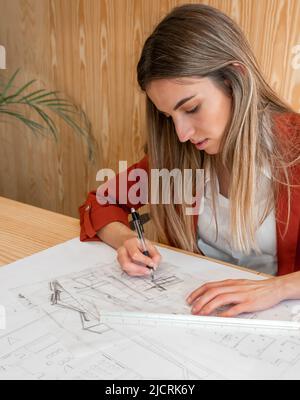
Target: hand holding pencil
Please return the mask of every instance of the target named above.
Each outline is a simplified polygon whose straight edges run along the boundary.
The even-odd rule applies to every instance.
[[[144,238],[142,227],[140,223],[138,214],[132,208],[132,214],[133,220],[137,234],[137,237],[132,237],[124,241],[123,245],[117,249],[117,259],[123,271],[132,276],[152,276],[152,281],[154,278],[154,272],[157,268],[161,260],[161,256],[156,247],[148,240]]]

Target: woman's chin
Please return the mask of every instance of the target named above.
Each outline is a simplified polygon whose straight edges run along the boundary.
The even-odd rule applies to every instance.
[[[215,155],[219,153],[219,147],[217,146],[208,146],[204,149],[203,150],[203,151],[210,155]]]

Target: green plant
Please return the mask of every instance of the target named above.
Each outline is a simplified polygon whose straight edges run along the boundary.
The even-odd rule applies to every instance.
[[[34,90],[28,93],[28,89],[32,87],[36,80],[32,80],[20,87],[16,89],[15,82],[19,69],[6,82],[0,78],[0,116],[9,116],[16,119],[27,126],[35,134],[47,134],[50,132],[56,141],[58,140],[59,131],[49,112],[59,117],[77,134],[83,137],[87,141],[89,161],[94,159],[94,150],[95,146],[93,137],[91,134],[91,125],[86,115],[82,109],[69,100],[61,97],[59,91],[48,91],[45,89]],[[39,122],[26,116],[26,109],[31,110],[42,120]]]

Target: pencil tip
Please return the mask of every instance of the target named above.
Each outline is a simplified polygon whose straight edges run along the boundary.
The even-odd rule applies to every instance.
[[[152,277],[152,282],[154,282],[154,271],[152,268],[151,279]]]

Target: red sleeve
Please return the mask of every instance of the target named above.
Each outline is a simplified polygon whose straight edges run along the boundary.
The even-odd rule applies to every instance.
[[[297,245],[296,254],[296,258],[295,269],[296,271],[300,271],[300,225],[299,223],[298,236]]]
[[[119,174],[116,177],[116,195],[115,204],[111,204],[101,205],[97,200],[96,191],[91,191],[88,196],[84,204],[79,207],[80,221],[80,240],[83,241],[101,241],[100,240],[96,233],[103,227],[112,222],[118,221],[128,226],[129,228],[128,217],[132,205],[136,209],[140,208],[144,204],[142,203],[131,205],[128,201],[126,204],[118,204],[119,195],[118,190]],[[142,169],[148,172],[148,157],[146,156],[141,160],[126,170],[128,179],[128,174],[135,169]],[[136,181],[127,181],[127,186],[128,192],[132,185],[136,183]]]

